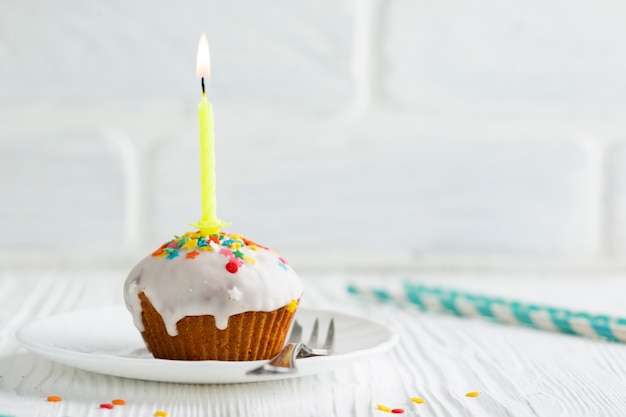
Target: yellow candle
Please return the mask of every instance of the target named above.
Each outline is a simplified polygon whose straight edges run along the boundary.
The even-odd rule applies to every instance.
[[[202,215],[200,220],[191,225],[198,228],[205,234],[211,234],[216,233],[227,224],[217,218],[216,209],[216,192],[214,134],[214,118],[211,104],[207,99],[204,89],[204,79],[208,79],[210,75],[210,59],[209,55],[208,42],[204,33],[200,40],[198,49],[197,68],[197,74],[202,80],[202,98],[199,104],[198,111],[198,116],[200,135],[200,154],[201,176],[201,197]]]

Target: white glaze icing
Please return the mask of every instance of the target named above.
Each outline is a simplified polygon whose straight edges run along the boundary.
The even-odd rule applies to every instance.
[[[149,256],[144,259],[132,269],[126,281],[124,290],[126,304],[133,316],[134,323],[139,330],[143,332],[142,311],[138,294],[143,291],[163,320],[168,333],[174,337],[177,333],[176,323],[182,318],[188,316],[211,315],[215,317],[216,325],[219,329],[225,329],[228,324],[228,318],[232,315],[250,311],[260,311],[269,312],[289,304],[292,300],[301,298],[303,292],[301,281],[291,267],[285,264],[282,259],[272,251],[260,248],[256,250],[244,245],[239,251],[254,260],[254,264],[244,261],[235,273],[228,272],[226,265],[232,258],[218,251],[223,247],[212,243],[213,251],[200,251],[194,259],[186,258],[186,254],[196,249],[176,248],[180,255],[170,260],[165,257]]]

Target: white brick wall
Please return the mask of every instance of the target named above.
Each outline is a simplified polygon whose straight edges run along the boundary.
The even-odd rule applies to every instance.
[[[200,89],[194,77],[195,50],[200,32],[207,32],[212,48],[213,78],[208,92],[216,112],[218,204],[219,217],[235,222],[231,229],[273,246],[305,267],[324,261],[322,267],[389,267],[564,266],[568,268],[620,267],[626,257],[626,154],[624,150],[626,102],[626,7],[619,4],[462,2],[443,3],[375,0],[295,2],[206,1],[174,6],[166,2],[92,3],[66,1],[5,4],[0,15],[0,231],[0,259],[4,264],[42,262],[129,263],[199,218],[198,152],[195,109]]]

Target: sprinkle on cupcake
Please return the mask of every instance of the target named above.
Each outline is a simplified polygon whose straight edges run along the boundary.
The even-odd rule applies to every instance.
[[[207,251],[211,251],[219,253],[229,259],[225,265],[226,270],[234,274],[245,264],[251,265],[255,265],[256,261],[254,257],[255,252],[264,251],[269,251],[277,256],[276,252],[264,246],[249,240],[239,234],[229,234],[225,232],[221,232],[209,235],[203,235],[201,231],[188,232],[181,236],[177,236],[153,252],[151,256],[171,260],[175,259],[181,255],[183,259],[193,260],[202,252]],[[285,259],[278,257],[278,265],[286,271],[290,269]]]

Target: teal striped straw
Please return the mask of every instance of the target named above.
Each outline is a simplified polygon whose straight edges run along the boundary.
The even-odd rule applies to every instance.
[[[348,285],[348,292],[354,295],[364,296],[379,302],[404,304],[409,303],[424,311],[432,311],[450,314],[461,317],[476,317],[489,319],[502,323],[524,326],[538,329],[618,342],[626,343],[626,318],[616,317],[600,314],[593,314],[554,307],[468,293],[452,289],[425,286],[406,281],[403,286],[403,291],[396,293],[385,289],[368,287],[352,284]]]

